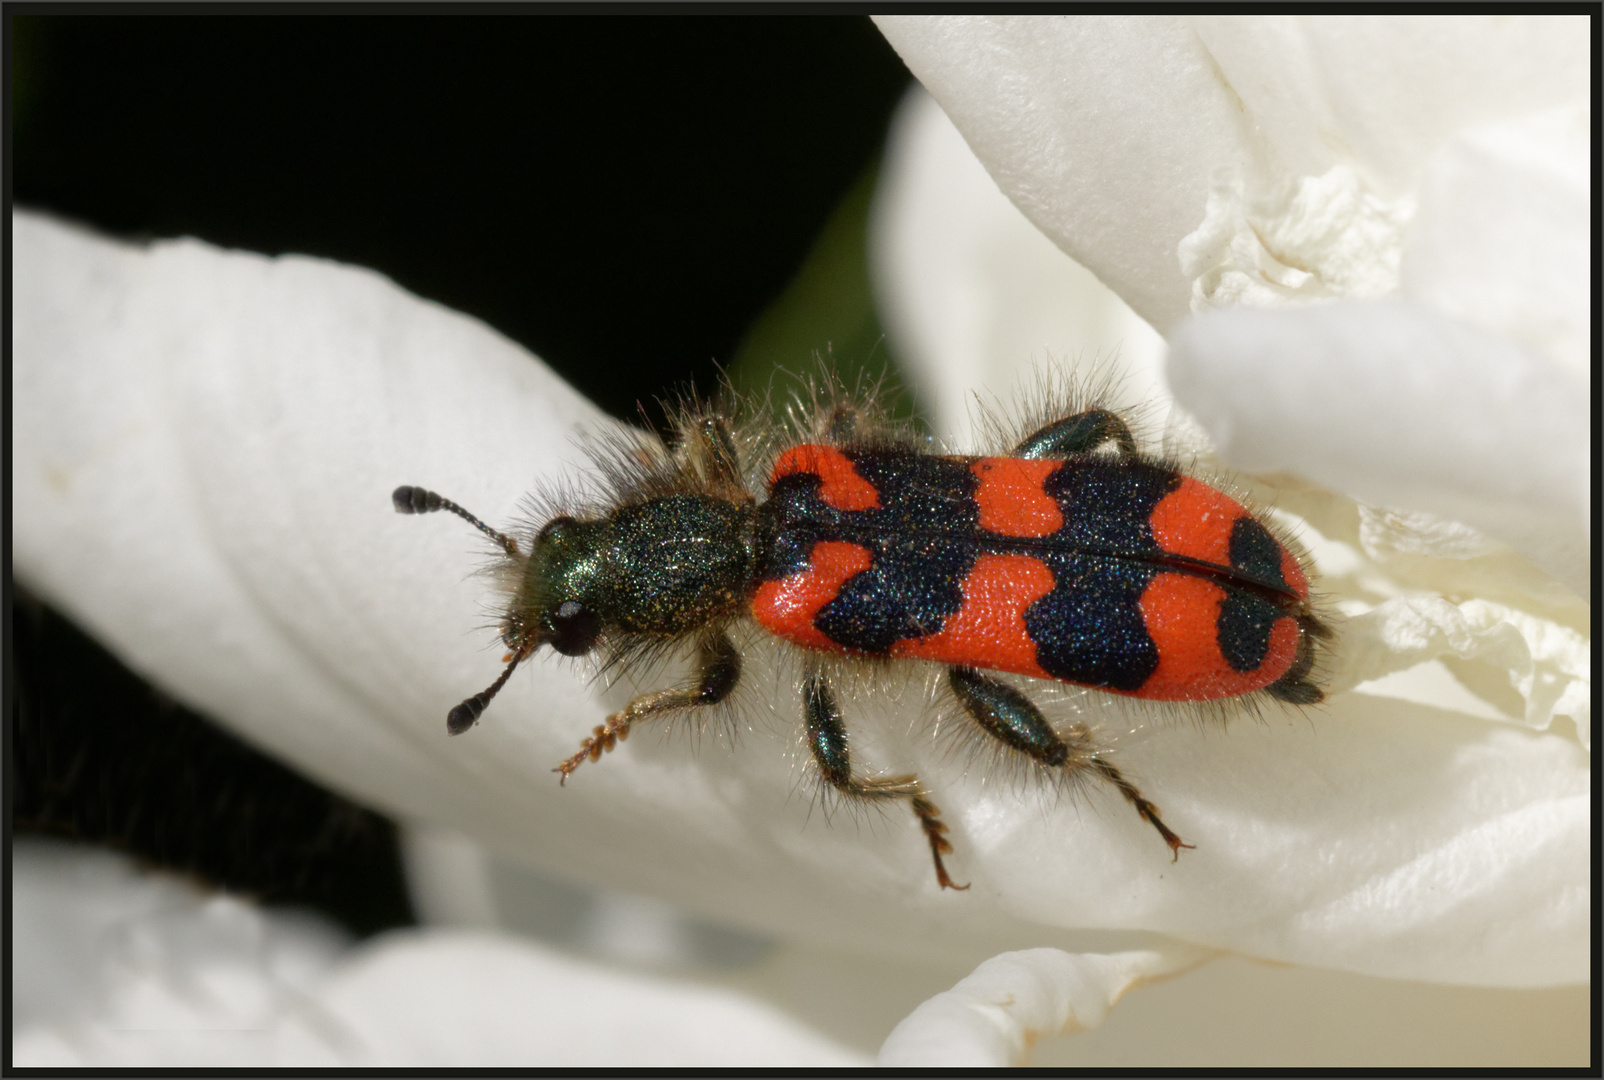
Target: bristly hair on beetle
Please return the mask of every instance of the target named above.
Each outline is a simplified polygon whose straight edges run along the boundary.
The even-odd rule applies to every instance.
[[[490,527],[457,504],[425,489],[404,485],[392,494],[399,513],[450,511],[489,537],[502,552],[494,572],[508,596],[500,628],[508,665],[490,686],[449,710],[448,734],[470,729],[519,665],[543,645],[567,656],[598,656],[605,670],[665,656],[688,645],[696,658],[688,681],[637,697],[603,721],[556,770],[563,779],[623,741],[637,722],[705,714],[727,702],[742,678],[742,634],[763,632],[791,649],[801,663],[799,725],[821,782],[852,801],[907,804],[928,843],[939,887],[961,889],[946,873],[947,827],[921,779],[913,775],[863,775],[853,767],[848,722],[854,700],[841,696],[843,666],[936,665],[944,708],[970,736],[1075,786],[1093,780],[1117,790],[1177,855],[1190,846],[1171,830],[1086,724],[1059,731],[1035,702],[1034,685],[1083,687],[1166,710],[1238,708],[1268,699],[1299,706],[1320,702],[1319,663],[1330,632],[1311,598],[1309,560],[1264,514],[1178,463],[1143,452],[1124,414],[1043,376],[1034,416],[985,457],[939,452],[909,429],[888,420],[871,395],[850,394],[828,376],[806,384],[777,430],[732,401],[671,409],[672,440],[634,433],[607,436],[592,449],[600,489],[531,506],[534,521],[521,539]]]

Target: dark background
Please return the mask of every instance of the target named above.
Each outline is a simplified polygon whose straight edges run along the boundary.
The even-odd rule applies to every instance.
[[[265,253],[306,252],[378,269],[412,291],[478,317],[534,351],[604,408],[622,417],[691,383],[705,394],[800,268],[826,225],[863,204],[891,112],[910,81],[905,68],[865,17],[565,16],[540,13],[332,15],[61,15],[9,6],[12,198],[125,237],[192,236]],[[315,905],[361,933],[410,921],[391,824],[271,762],[144,684],[58,615],[26,596],[7,597],[8,795],[13,827],[100,842],[268,901]],[[859,353],[876,332],[868,317],[848,338]],[[841,341],[817,340],[806,349],[840,349]]]

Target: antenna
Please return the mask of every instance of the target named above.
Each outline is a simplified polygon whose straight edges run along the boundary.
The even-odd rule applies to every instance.
[[[518,558],[521,554],[517,542],[513,538],[490,527],[456,503],[432,491],[416,486],[404,485],[396,488],[392,495],[393,505],[397,512],[405,514],[417,514],[445,510],[457,515],[498,543],[510,558]]]
[[[465,700],[449,711],[447,719],[447,727],[448,735],[458,735],[472,727],[491,700],[504,686],[519,663],[530,654],[526,651],[516,652],[501,675],[485,690]]]

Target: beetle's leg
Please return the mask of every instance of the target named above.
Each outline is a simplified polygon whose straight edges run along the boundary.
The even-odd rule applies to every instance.
[[[1105,409],[1090,409],[1053,422],[1030,434],[1013,449],[1012,456],[1024,458],[1058,458],[1091,451],[1110,441],[1116,443],[1119,454],[1128,456],[1136,453],[1135,441],[1128,427],[1118,415]]]
[[[1007,684],[983,675],[971,668],[953,666],[949,671],[949,683],[960,704],[982,729],[1013,749],[1025,753],[1044,765],[1063,768],[1072,773],[1089,767],[1116,787],[1135,807],[1140,815],[1158,831],[1177,858],[1180,848],[1191,848],[1163,823],[1156,808],[1115,767],[1092,752],[1074,751],[1047,721],[1040,711],[1025,695]]]
[[[861,434],[865,425],[862,410],[856,405],[850,402],[839,402],[832,406],[820,423],[820,435],[831,445],[840,445],[848,442]]]
[[[709,480],[722,485],[738,488],[743,486],[740,463],[733,436],[726,419],[719,415],[704,415],[697,420],[691,434],[695,438],[702,467]]]
[[[640,695],[629,702],[624,709],[611,715],[583,741],[580,751],[552,770],[560,773],[562,782],[587,760],[593,761],[625,739],[634,723],[657,718],[670,713],[714,705],[724,700],[737,686],[741,671],[741,656],[726,634],[720,633],[703,642],[700,650],[698,672],[694,680],[682,686]]]
[[[808,743],[825,780],[847,797],[865,800],[907,799],[929,843],[939,887],[960,890],[969,889],[968,885],[956,885],[947,874],[942,857],[954,850],[945,835],[948,829],[940,819],[940,812],[916,777],[909,775],[860,779],[851,775],[847,733],[832,692],[822,674],[814,669],[805,676],[803,687],[804,710]]]

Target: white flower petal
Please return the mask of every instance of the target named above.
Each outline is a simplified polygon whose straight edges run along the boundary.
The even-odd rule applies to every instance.
[[[1074,955],[1051,949],[1037,949],[1003,954],[988,960],[950,990],[925,1002],[893,1030],[880,1051],[879,1064],[884,1067],[997,1067],[1025,1064],[1029,1049],[1036,1040],[1065,1030],[1096,1028],[1119,997],[1139,982],[1176,973],[1209,957],[1207,950],[1180,949],[1169,952],[1130,952],[1110,955],[1088,954]]]
[[[1043,1068],[1113,1070],[1138,1066],[1150,1069],[1214,1068],[1235,1074],[1247,1069],[1371,1068],[1394,1072],[1409,1067],[1473,1069],[1579,1065],[1589,1060],[1589,1032],[1594,1010],[1588,986],[1535,990],[1489,990],[1368,977],[1222,956],[1178,975],[1138,982],[1099,1026],[1038,1038],[1018,1063]],[[1026,968],[1020,983],[1027,989],[1041,982]],[[945,1033],[926,1025],[930,1038],[942,1041]]]
[[[470,537],[396,517],[388,493],[402,480],[438,484],[494,521],[508,519],[531,479],[574,456],[567,440],[596,411],[522,351],[471,320],[410,298],[376,274],[303,258],[269,259],[181,240],[142,250],[116,245],[26,214],[14,216],[16,401],[14,436],[15,560],[19,578],[110,643],[135,668],[331,785],[382,805],[402,791],[413,814],[443,813],[440,770],[482,770],[455,757],[440,738],[439,707],[494,672],[467,637],[482,598],[455,586],[476,564]],[[592,701],[572,680],[552,671],[547,700]]]
[[[396,932],[354,947],[339,933],[301,912],[259,909],[234,897],[205,895],[171,877],[138,873],[123,858],[64,845],[22,842],[16,851],[14,929],[19,946],[13,1026],[13,1063],[24,1066],[69,1068],[372,1067],[763,1067],[851,1067],[868,1062],[771,1006],[727,988],[585,962],[502,934],[456,931]]]
[[[736,991],[580,961],[506,935],[437,930],[429,934],[391,936],[352,961],[320,994],[320,1005],[331,1019],[360,1038],[361,1051],[343,1055],[338,1064],[444,1067],[572,1067],[839,1068],[865,1065],[864,1059],[769,1006]],[[307,1023],[292,1042],[294,1060],[327,1061],[315,1027]]]
[[[1505,340],[1412,304],[1395,301],[1349,301],[1287,309],[1218,311],[1185,323],[1173,336],[1169,364],[1171,387],[1208,432],[1225,463],[1250,472],[1292,471],[1368,502],[1460,520],[1503,539],[1580,592],[1586,592],[1590,503],[1590,426],[1587,384]]]
[[[1065,20],[1010,16],[879,16],[875,22],[967,140],[1003,191],[1048,238],[1122,296],[1136,312],[1161,331],[1186,314],[1189,283],[1174,266],[1175,245],[1196,226],[1214,169],[1240,161],[1249,154],[1248,133],[1238,103],[1227,90],[1201,41],[1182,18],[1144,16]]]
[[[1591,378],[1590,329],[1595,286],[1591,273],[1592,210],[1590,112],[1586,99],[1559,108],[1465,129],[1429,160],[1420,186],[1418,207],[1406,239],[1401,268],[1403,295],[1440,312],[1506,338],[1579,380]]]
[[[1242,177],[1223,170],[1216,175],[1201,225],[1181,241],[1177,252],[1184,274],[1193,279],[1191,305],[1194,312],[1241,306],[1263,306],[1344,297],[1381,297],[1397,291],[1404,233],[1415,208],[1411,199],[1386,202],[1369,191],[1353,168],[1342,163],[1321,174],[1287,181],[1263,191],[1250,191]]]
[[[909,359],[906,372],[939,435],[958,447],[977,448],[975,396],[986,392],[1006,403],[1042,369],[1105,366],[1116,353],[1123,397],[1144,403],[1167,397],[1161,370],[1165,344],[1155,331],[1088,270],[1060,251],[1003,195],[940,106],[916,86],[900,107],[888,135],[886,158],[876,192],[869,242],[878,311],[898,356]]]
[[[172,1033],[199,1029],[243,1033],[268,1025],[293,997],[311,991],[352,943],[346,934],[310,913],[289,911],[269,915],[238,897],[206,893],[177,876],[140,874],[126,857],[66,843],[19,836],[11,854],[11,891],[13,1000],[10,1027],[26,1042],[43,1029],[89,1034],[108,1027]],[[46,1064],[29,1060],[19,1045],[16,1064]]]
[[[1584,750],[1590,746],[1591,649],[1586,630],[1488,600],[1471,599],[1456,603],[1435,597],[1398,597],[1347,621],[1343,628],[1343,666],[1372,680],[1445,656],[1477,662],[1476,668],[1459,667],[1460,680],[1483,684],[1493,698],[1499,696],[1498,676],[1504,674],[1521,704],[1514,716],[1536,730],[1546,730],[1556,716],[1571,717]]]
[[[880,16],[876,22],[917,77],[942,105],[1007,196],[1060,248],[1088,267],[1163,333],[1185,315],[1191,283],[1174,272],[1173,252],[1197,226],[1217,177],[1244,184],[1250,200],[1274,190],[1289,176],[1318,176],[1347,165],[1384,202],[1411,196],[1429,156],[1464,127],[1573,103],[1587,92],[1590,31],[1584,18],[1531,17],[1142,16],[1045,18],[1034,16]]]
[[[1121,761],[1196,849],[1172,866],[1158,837],[1109,790],[1056,799],[925,738],[923,694],[853,698],[857,753],[867,769],[915,768],[937,791],[958,850],[950,864],[971,892],[941,894],[911,815],[829,823],[810,813],[796,754],[794,673],[753,649],[741,754],[709,742],[699,754],[645,732],[561,789],[548,771],[630,686],[592,692],[570,665],[543,660],[520,672],[477,730],[456,740],[443,735],[443,708],[488,682],[498,667],[473,614],[486,586],[468,577],[483,547],[457,521],[396,517],[387,493],[407,480],[442,488],[493,522],[507,521],[526,486],[573,466],[567,438],[588,409],[525,354],[469,320],[413,300],[372,274],[311,261],[219,252],[191,242],[127,249],[24,214],[15,217],[14,536],[18,580],[62,606],[165,687],[328,783],[406,819],[439,822],[556,873],[664,897],[707,916],[801,940],[952,961],[1038,944],[1082,952],[1154,948],[1170,937],[1281,960],[1448,981],[1524,986],[1586,978],[1589,761],[1576,742],[1367,695],[1341,695],[1314,725],[1281,713],[1231,732],[1164,724],[1069,690],[1054,701],[1110,728]],[[1443,883],[1410,872],[1472,836],[1524,844],[1483,850],[1484,873]],[[1455,917],[1413,918],[1448,905]]]
[[[1584,16],[1340,16],[1195,16],[1188,19],[1253,127],[1256,156],[1272,175],[1317,176],[1345,161],[1360,170],[1367,185],[1389,200],[1412,193],[1428,154],[1466,125],[1543,108],[1568,100],[1590,77],[1589,27]]]

